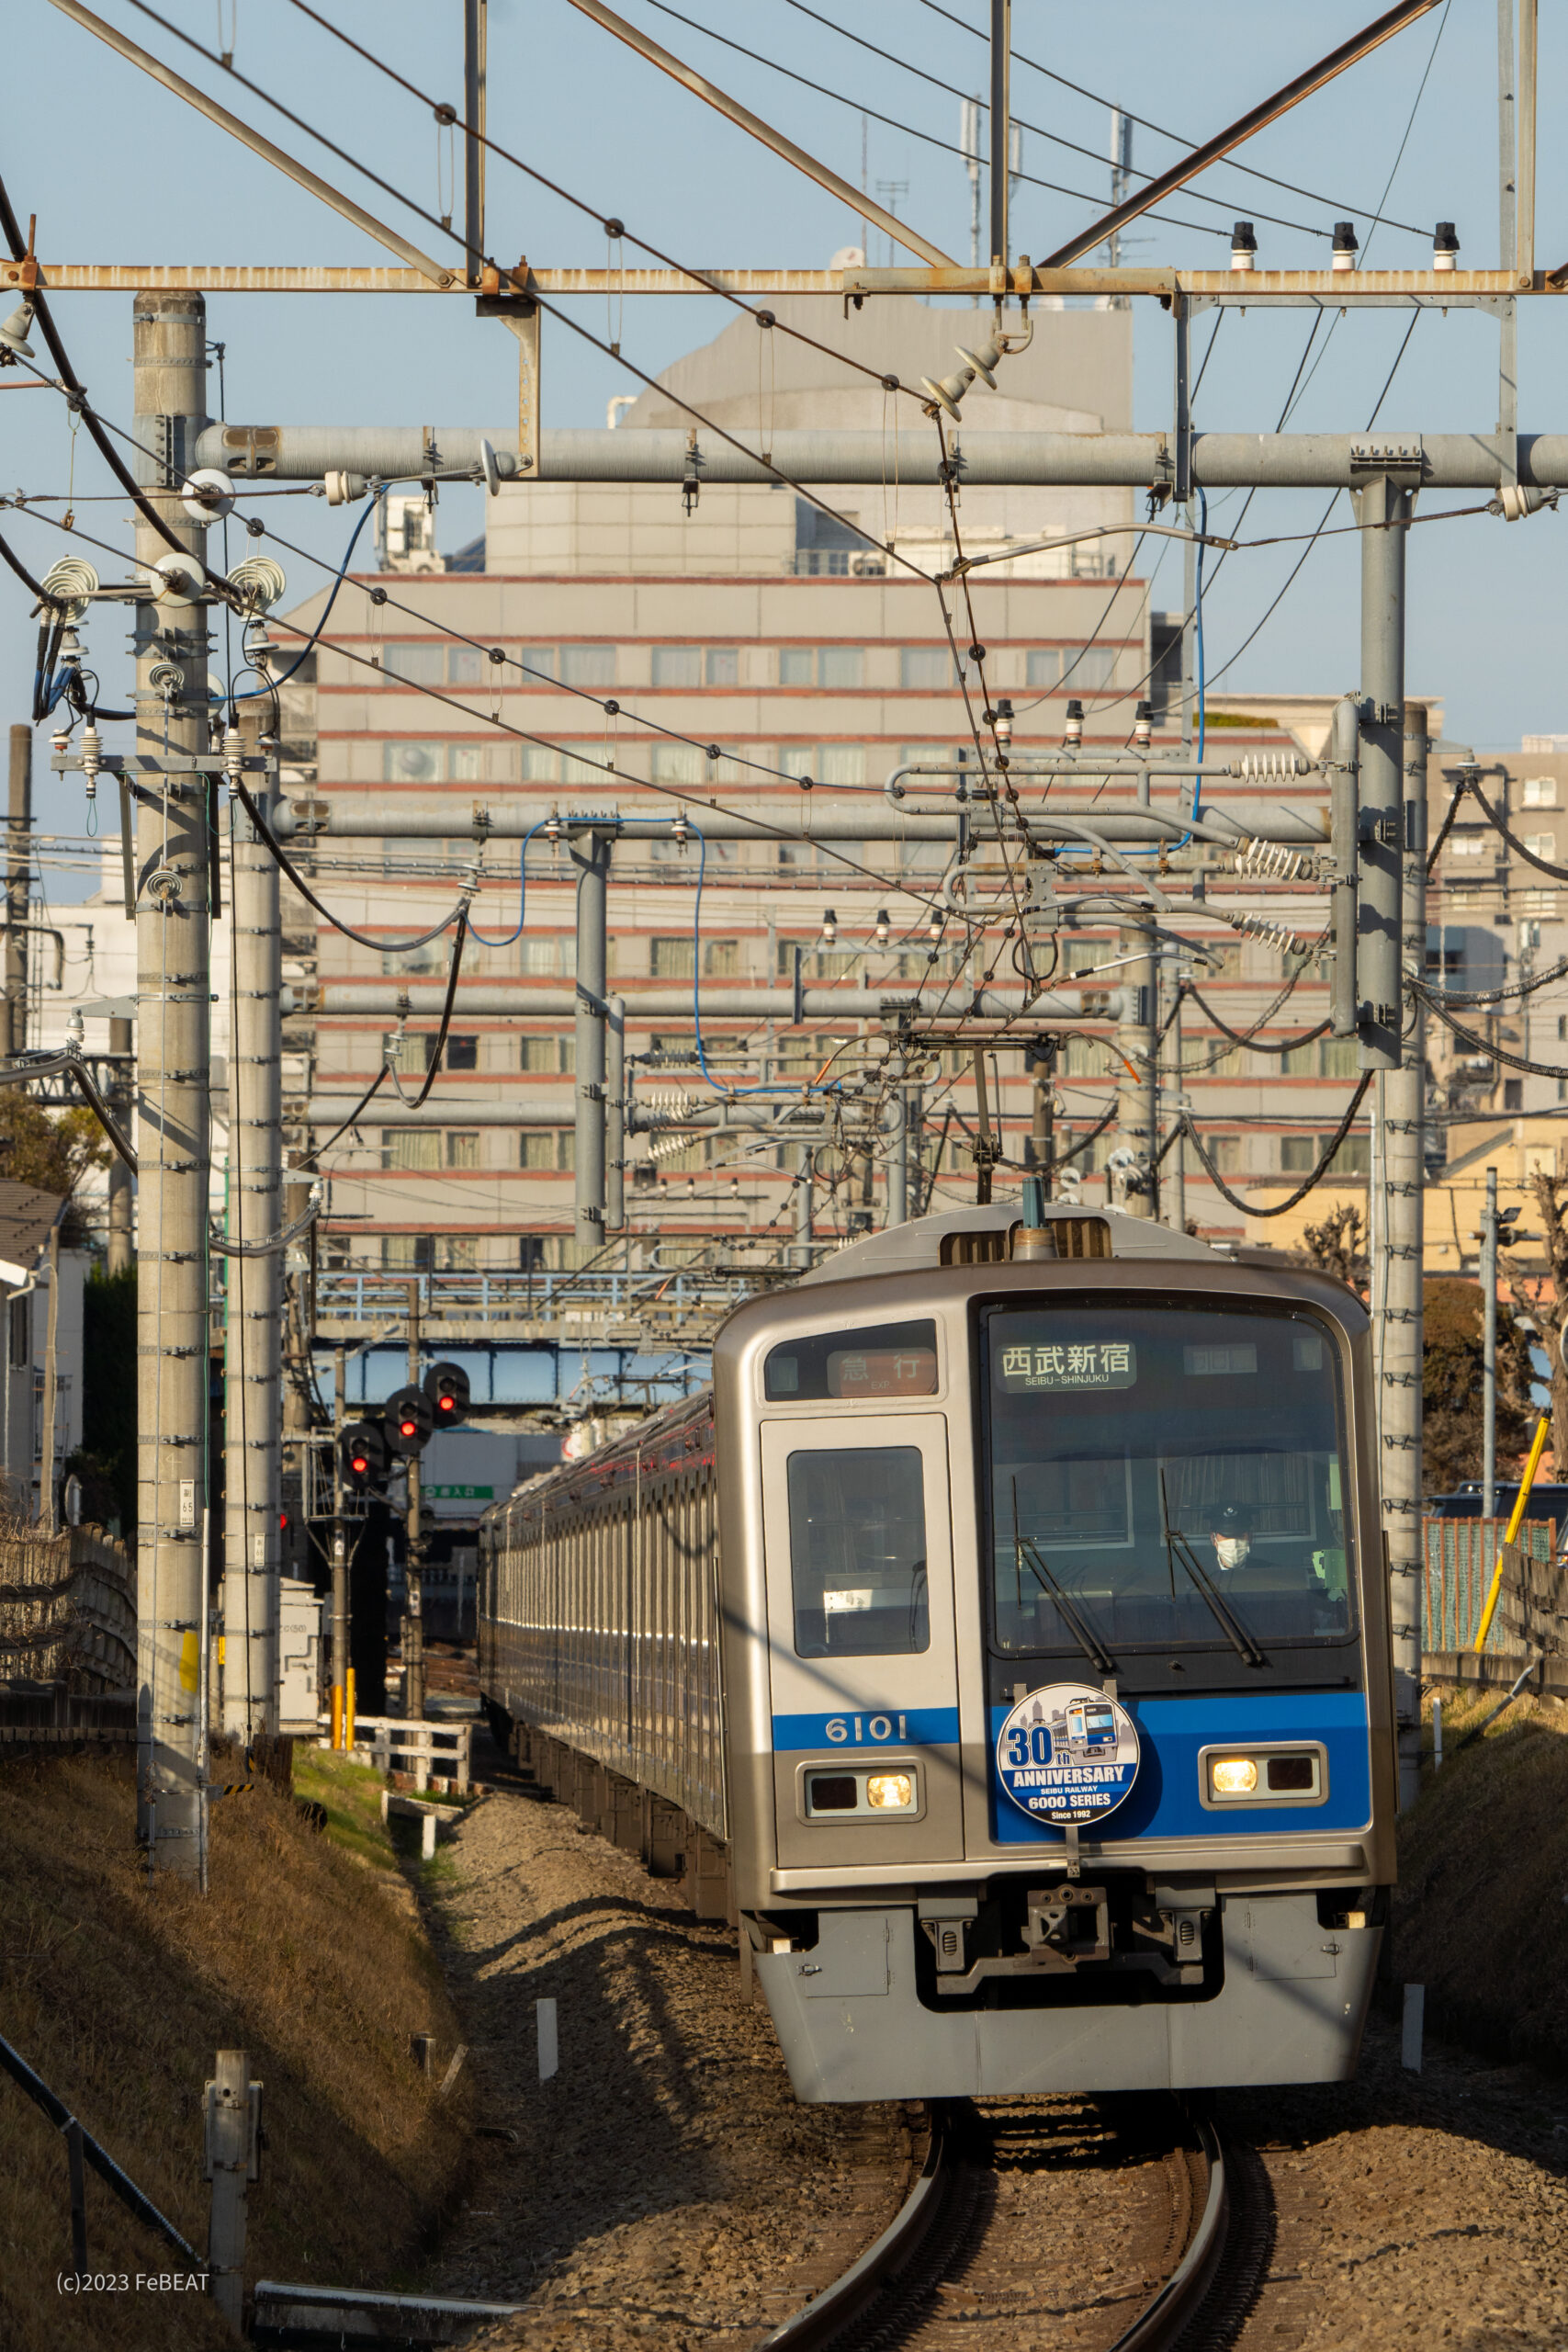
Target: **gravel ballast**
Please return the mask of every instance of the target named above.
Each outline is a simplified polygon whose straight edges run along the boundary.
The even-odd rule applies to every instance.
[[[664,1882],[502,1772],[434,1869],[443,1960],[468,2041],[480,2124],[517,2137],[480,2139],[471,2200],[446,2238],[434,2289],[529,2306],[476,2339],[493,2352],[608,2352],[611,2346],[750,2347],[851,2262],[892,2218],[913,2178],[920,2145],[915,2109],[801,2107],[793,2098],[766,2010],[743,1997],[733,1930],[694,1922]],[[1320,2352],[1416,2339],[1472,2352],[1566,2352],[1568,2335],[1568,2084],[1429,2044],[1421,2075],[1400,2068],[1397,2032],[1374,2020],[1356,2084],[1221,2095],[1219,2120],[1258,2150],[1267,2184],[1269,2252],[1262,2289],[1236,2340],[1243,2352]],[[992,2210],[1009,2243],[986,2257],[1000,2275],[955,2277],[939,2299],[933,2341],[983,2340],[993,2305],[1010,2351],[1108,2343],[1168,2263],[1171,2206],[1156,2146],[1100,2160],[1082,2101],[1004,2102],[1010,2138],[1037,2112],[1043,2141],[1001,2165]],[[535,2002],[558,2003],[560,2072],[538,2082]]]

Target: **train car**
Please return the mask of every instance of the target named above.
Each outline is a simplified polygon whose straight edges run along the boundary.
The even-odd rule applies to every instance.
[[[1001,1205],[924,1219],[850,1246],[793,1287],[738,1307],[716,1341],[713,1389],[498,1505],[483,1531],[481,1680],[497,1728],[586,1815],[738,1925],[743,1970],[765,1996],[797,2095],[817,2101],[1331,2080],[1354,2071],[1393,1877],[1396,1788],[1393,1672],[1365,1309],[1339,1283],[1116,1214],[1051,1208],[1038,1227]]]

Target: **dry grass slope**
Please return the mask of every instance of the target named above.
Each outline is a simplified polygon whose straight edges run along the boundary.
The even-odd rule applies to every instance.
[[[382,2285],[412,2272],[463,2175],[468,2128],[466,2087],[439,2107],[407,2055],[412,2032],[434,2033],[444,2060],[457,2027],[403,1882],[311,1831],[294,1806],[265,1785],[214,1807],[210,1895],[206,1900],[166,1878],[150,1888],[133,1849],[134,1786],[128,1758],[0,1767],[0,2029],[193,2245],[205,2251],[208,2189],[200,2178],[202,2089],[218,2046],[243,2046],[265,2086],[263,2183],[252,2195],[249,2275]],[[202,2297],[107,2293],[78,2303],[58,2293],[55,2274],[71,2264],[64,2150],[59,2135],[9,2079],[0,2075],[0,2343],[7,2352],[141,2352],[231,2342]],[[135,2274],[178,2265],[87,2173],[88,2248],[93,2269]]]
[[[1421,1799],[1401,1827],[1400,1885],[1394,1907],[1394,1970],[1401,1980],[1426,1984],[1427,2027],[1490,2054],[1568,2074],[1568,1703],[1519,1700],[1479,1742],[1456,1755],[1457,1743],[1502,1695],[1495,1691],[1473,1697],[1445,1693],[1445,1766],[1435,1778],[1428,1772]]]

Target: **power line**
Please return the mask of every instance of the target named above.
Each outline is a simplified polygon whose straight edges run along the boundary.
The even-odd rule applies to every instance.
[[[1100,96],[1014,48],[1011,60],[1108,110],[1124,115],[1127,119],[1190,153],[1195,152],[1196,143],[1144,118],[1119,102]],[[1307,188],[1228,157],[1218,160],[1251,177],[1362,219],[1401,229],[1425,237],[1428,230],[1395,220],[1342,199],[1329,199]],[[921,4],[962,30],[984,41],[988,35],[940,5],[938,0],[921,0]]]

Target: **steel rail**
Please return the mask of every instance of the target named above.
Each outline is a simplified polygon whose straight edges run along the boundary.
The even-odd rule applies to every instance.
[[[908,2269],[943,2215],[943,2190],[953,2171],[952,2132],[942,2105],[933,2105],[931,2140],[923,2171],[898,2213],[869,2248],[835,2281],[766,2337],[758,2352],[823,2352],[853,2340],[845,2333],[866,2311],[874,2297]],[[1231,2207],[1226,2169],[1218,2134],[1206,2118],[1192,2122],[1207,2174],[1203,2207],[1181,2260],[1127,2329],[1117,2337],[1108,2352],[1170,2352],[1205,2299],[1225,2252]],[[924,2312],[911,2321],[909,2333],[920,2326]]]

